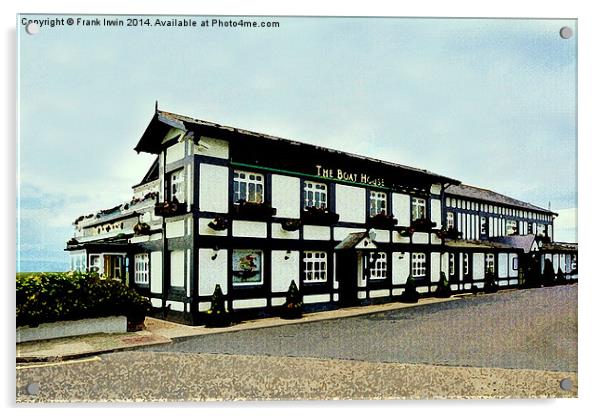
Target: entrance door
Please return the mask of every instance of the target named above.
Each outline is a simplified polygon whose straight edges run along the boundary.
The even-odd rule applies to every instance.
[[[123,257],[120,255],[104,255],[104,274],[107,278],[111,278],[123,280],[124,275],[123,270],[124,269],[123,264]]]
[[[351,306],[359,304],[357,295],[358,287],[358,255],[356,250],[349,249],[336,252],[336,270],[337,280],[339,284],[339,302],[341,306]]]

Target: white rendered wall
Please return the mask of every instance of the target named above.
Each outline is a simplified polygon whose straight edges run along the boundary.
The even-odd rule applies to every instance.
[[[365,211],[365,207],[366,189],[338,184],[336,184],[336,211],[339,216],[339,221],[346,222],[365,223],[366,212]]]
[[[200,163],[200,210],[219,213],[228,213],[228,168],[223,166],[218,166]]]
[[[153,293],[162,293],[162,252],[158,251],[150,252],[150,291]]]
[[[166,223],[166,237],[169,238],[182,237],[185,233],[185,229],[184,220],[177,220],[179,221],[167,222]]]
[[[183,140],[182,142],[178,142],[167,148],[166,159],[166,163],[172,163],[184,158],[185,156],[185,143]]]
[[[441,265],[440,262],[441,258],[440,253],[436,252],[432,252],[430,255],[430,270],[431,282],[438,282],[440,278]]]
[[[299,251],[292,251],[287,254],[287,251],[281,250],[274,250],[272,253],[272,292],[285,292],[287,291],[292,280],[294,280],[298,288],[300,287],[299,282],[299,257],[300,259]],[[289,257],[288,260],[284,258]]]
[[[264,222],[234,220],[232,224],[232,235],[235,237],[244,237],[267,238],[267,224]]]
[[[172,287],[184,287],[185,275],[185,254],[183,250],[175,250],[170,253],[170,281]]]
[[[216,253],[213,249],[203,249],[199,249],[199,295],[201,296],[212,295],[215,289],[215,285],[219,284],[223,293],[227,294],[228,284],[227,286],[228,270],[228,250],[218,250],[217,255],[213,261],[212,258]]]
[[[229,149],[228,142],[223,140],[211,138],[205,136],[201,136],[200,140],[199,145],[195,146],[195,154],[223,159],[229,159]]]
[[[392,270],[392,285],[401,284],[405,284],[406,281],[410,273],[410,260],[411,254],[408,252],[392,252],[392,261],[393,265]]]
[[[437,199],[431,199],[431,221],[435,222],[435,228],[440,228],[442,224],[441,219],[441,201]]]
[[[392,212],[395,218],[398,219],[398,226],[409,226],[411,221],[410,212],[410,196],[405,194],[392,193]]]
[[[325,226],[307,225],[303,225],[303,240],[330,240],[330,227]]]
[[[504,278],[508,277],[508,269],[509,265],[508,260],[508,254],[506,253],[499,253],[498,256],[498,275],[500,278]]]
[[[473,279],[477,280],[482,279],[484,279],[484,253],[474,253],[473,256]]]
[[[450,275],[449,270],[449,253],[445,252],[441,253],[440,260],[440,265],[441,269],[445,274],[448,280],[449,280]]]
[[[509,277],[517,277],[518,275],[518,266],[516,270],[513,267],[514,259],[517,259],[517,263],[518,261],[518,255],[514,253],[509,253],[508,258],[508,273]]]
[[[276,215],[279,217],[288,218],[293,218],[298,219],[300,216],[300,179],[298,178],[273,174],[272,177],[272,205],[277,211]]]

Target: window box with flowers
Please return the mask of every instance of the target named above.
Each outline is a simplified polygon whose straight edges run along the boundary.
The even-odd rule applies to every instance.
[[[180,203],[176,198],[172,198],[174,199],[170,201],[160,202],[155,205],[155,215],[158,216],[168,217],[182,215],[186,213],[186,203]]]
[[[240,219],[259,220],[266,220],[276,215],[276,208],[273,208],[270,204],[263,202],[251,202],[244,200],[238,200],[231,208],[232,215]]]
[[[455,228],[444,228],[442,227],[441,229],[437,231],[437,237],[441,239],[442,240],[446,239],[451,240],[456,240],[461,238],[462,233],[460,232]]]
[[[366,225],[370,228],[383,229],[391,229],[397,225],[398,221],[393,215],[388,215],[383,212],[375,215],[369,218]]]
[[[324,225],[326,226],[336,224],[339,220],[339,214],[331,212],[325,207],[320,208],[312,206],[310,207],[306,207],[301,213],[301,220],[303,224],[314,225]]]
[[[436,225],[437,224],[433,222],[426,218],[418,218],[414,220],[413,220],[410,227],[411,228],[416,232],[428,232],[432,230]]]

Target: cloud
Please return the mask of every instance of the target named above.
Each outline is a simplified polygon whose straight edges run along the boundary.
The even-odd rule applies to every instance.
[[[554,210],[576,209],[576,159],[575,104],[576,37],[566,41],[557,36],[559,26],[574,26],[574,21],[562,20],[279,18],[282,23],[278,30],[240,31],[78,31],[64,28],[45,33],[43,37],[20,37],[20,181],[23,254],[34,253],[37,243],[44,247],[44,253],[60,253],[74,217],[122,203],[131,197],[131,186],[140,180],[152,162],[153,155],[136,155],[132,150],[151,117],[155,99],[166,110],[425,169],[494,190],[546,208],[549,201]]]

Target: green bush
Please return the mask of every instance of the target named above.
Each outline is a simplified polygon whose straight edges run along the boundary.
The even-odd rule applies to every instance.
[[[141,322],[150,311],[151,305],[148,299],[140,295],[117,280],[103,278],[96,273],[82,272],[69,272],[65,273],[44,273],[25,275],[17,275],[16,282],[16,326],[24,326],[28,325],[34,327],[40,324],[66,320],[73,320],[121,315],[125,315],[130,322]]]

